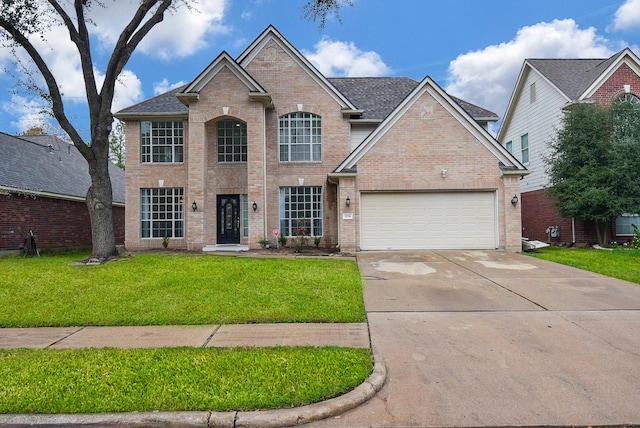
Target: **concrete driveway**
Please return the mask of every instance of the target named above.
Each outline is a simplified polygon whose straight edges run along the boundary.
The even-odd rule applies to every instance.
[[[377,360],[384,362],[388,371],[387,383],[374,399],[362,406],[338,417],[310,424],[317,427],[356,426],[515,426],[640,425],[640,286],[522,255],[496,251],[428,251],[422,252],[364,252],[358,254],[358,262],[368,281],[364,295],[373,349]]]

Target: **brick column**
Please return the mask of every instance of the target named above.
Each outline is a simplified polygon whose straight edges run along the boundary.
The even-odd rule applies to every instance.
[[[513,252],[521,252],[522,248],[522,244],[521,240],[522,234],[521,209],[522,203],[520,191],[520,175],[503,175],[504,186],[502,196],[502,201],[501,208],[504,213],[504,226],[503,230],[505,250]],[[518,203],[514,206],[511,201],[515,194],[518,198]]]
[[[341,177],[338,186],[338,213],[339,245],[342,252],[355,252],[358,248],[357,233],[359,221],[359,195],[356,188],[355,177]],[[350,202],[350,206],[346,207],[346,200],[348,196]]]
[[[266,173],[265,165],[266,149],[265,108],[262,106],[260,119],[255,126],[249,127],[248,142],[247,177],[249,213],[249,229],[248,244],[250,249],[255,249],[260,248],[259,242],[265,238],[273,240],[273,236],[266,228],[267,202],[265,197]],[[254,212],[252,207],[254,200],[259,208]]]
[[[189,122],[187,156],[186,160],[188,169],[188,181],[185,189],[186,235],[187,249],[193,251],[202,251],[204,244],[204,227],[206,215],[206,199],[204,183],[206,175],[207,154],[205,136],[206,136],[204,119],[198,115],[190,115]],[[197,203],[198,208],[194,212],[191,206],[194,201]]]

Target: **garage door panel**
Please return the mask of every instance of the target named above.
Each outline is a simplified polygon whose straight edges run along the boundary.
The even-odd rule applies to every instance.
[[[361,195],[361,249],[366,250],[410,249],[490,249],[496,247],[495,192],[451,192],[449,193],[365,193]]]

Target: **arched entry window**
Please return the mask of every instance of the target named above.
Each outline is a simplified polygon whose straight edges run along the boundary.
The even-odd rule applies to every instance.
[[[640,104],[640,100],[636,95],[629,93],[625,93],[616,98],[615,102],[618,103],[628,103],[633,104],[635,105]]]
[[[246,123],[230,119],[232,120],[222,120],[217,123],[217,136],[218,158],[218,162],[247,162],[247,128]]]

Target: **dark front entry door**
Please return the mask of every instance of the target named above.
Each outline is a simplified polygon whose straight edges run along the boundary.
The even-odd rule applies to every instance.
[[[239,195],[217,195],[217,244],[240,244],[240,199]]]

